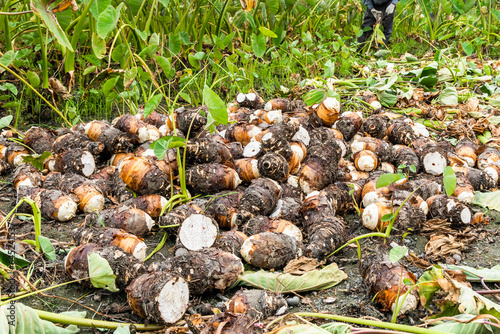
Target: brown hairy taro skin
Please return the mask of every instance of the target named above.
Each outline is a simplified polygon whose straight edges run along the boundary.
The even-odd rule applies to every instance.
[[[356,187],[353,183],[351,188],[349,185],[352,183],[342,182],[338,182],[329,185],[323,189],[319,192],[327,197],[330,202],[335,213],[341,215],[348,212],[353,211],[355,207],[353,200],[353,195],[357,203],[361,202],[360,201],[360,197],[356,191],[355,192]],[[353,190],[353,194],[350,194],[351,190]]]
[[[264,155],[258,159],[258,166],[260,175],[269,178],[273,180],[282,182],[288,178],[289,174],[289,165],[286,159],[280,154],[275,153],[271,152]]]
[[[246,262],[256,267],[266,269],[276,269],[283,268],[289,261],[293,259],[301,253],[300,247],[293,237],[282,233],[266,232],[262,232],[248,238],[243,244],[241,250],[241,255]]]
[[[225,231],[220,233],[214,243],[213,247],[221,250],[227,252],[231,253],[241,258],[241,254],[240,253],[241,247],[244,242],[248,237],[242,232],[234,230],[229,231]]]
[[[391,122],[391,124],[387,130],[387,135],[390,142],[394,144],[406,145],[407,146],[411,145],[416,138],[416,136],[410,124],[409,124],[402,119],[396,119]]]
[[[379,247],[375,253],[371,254],[365,254],[359,263],[359,267],[360,273],[363,278],[364,282],[371,294],[375,296],[376,301],[381,305],[383,310],[391,311],[398,295],[398,290],[401,297],[408,291],[409,287],[402,282],[407,278],[412,284],[416,284],[416,278],[413,273],[409,272],[400,262],[393,264],[390,260],[387,251]],[[411,298],[417,300],[414,290]],[[414,304],[416,308],[417,303]]]
[[[325,217],[331,216],[335,216],[335,211],[329,198],[322,192],[313,192],[307,196],[304,200],[302,204],[301,212],[303,216],[303,226],[307,229],[318,221]]]
[[[194,165],[208,163],[219,163],[221,159],[219,155],[217,144],[213,139],[209,138],[197,138],[188,140],[186,147],[186,163],[189,165]]]
[[[243,333],[248,334],[260,334],[264,333],[264,329],[257,325],[254,319],[244,314],[237,314],[225,311],[226,312],[219,313],[215,315],[207,322],[205,327],[201,332],[201,334],[239,334]]]
[[[213,193],[225,190],[234,190],[241,182],[240,178],[235,170],[225,165],[213,163],[209,164],[202,164],[186,169],[186,181],[187,185],[203,193]]]
[[[190,292],[187,283],[182,277],[174,276],[165,272],[156,271],[142,275],[133,280],[126,289],[128,304],[134,312],[142,318],[153,323],[164,324],[169,324],[174,323],[181,319],[189,305]]]
[[[127,205],[132,207],[137,208],[145,212],[153,218],[159,217],[162,210],[167,201],[165,197],[157,194],[150,194],[148,195],[142,195],[129,200],[123,203],[123,205]]]
[[[13,185],[16,190],[20,185],[35,187],[40,187],[42,184],[42,175],[38,169],[29,164],[23,164],[16,168],[14,172],[13,179]]]
[[[55,160],[55,164],[54,166],[56,171],[67,173],[68,172],[79,174],[88,177],[95,172],[95,160],[92,154],[79,148],[75,148],[63,152],[63,153],[54,155]]]
[[[201,114],[202,110],[205,116],[208,112],[207,106],[202,106],[194,109],[186,109],[182,107],[175,110],[176,116],[176,123],[178,128],[184,133],[186,133],[190,130],[191,135],[196,133],[203,129],[207,123],[207,118]]]
[[[309,133],[310,135],[310,142],[308,146],[310,147],[318,145],[321,145],[326,142],[335,139],[343,139],[343,138],[342,134],[335,129],[330,128],[326,127],[317,127],[319,128],[315,128]]]
[[[53,142],[54,142],[56,136],[55,132],[51,130],[38,127],[31,127],[26,133],[23,139],[23,143],[33,149],[37,154],[41,154],[46,151],[51,151]]]
[[[243,194],[241,191],[234,190],[232,191],[226,191],[214,194],[212,198],[206,203],[205,214],[215,219],[221,228],[230,229],[236,227],[235,222],[235,216],[238,212],[238,209],[240,204],[240,200]]]
[[[149,194],[164,194],[169,183],[169,178],[167,174],[158,167],[156,165],[153,160],[137,157],[130,157],[123,160],[119,167],[119,173],[120,177],[133,191],[142,195]]]
[[[382,139],[385,137],[388,127],[389,129],[390,118],[384,115],[372,115],[365,119],[361,127],[361,133],[365,133],[374,138]]]
[[[85,133],[89,139],[96,142],[100,142],[104,144],[105,150],[108,154],[118,153],[125,152],[130,152],[133,147],[131,140],[126,133],[112,126],[107,122],[97,121],[93,121],[85,125]]]
[[[340,218],[332,216],[327,216],[320,219],[307,227],[308,241],[305,250],[305,255],[309,257],[322,259],[344,244],[347,240],[347,236],[345,222]]]
[[[104,226],[122,229],[128,232],[142,237],[150,233],[154,222],[146,213],[138,209],[125,206],[103,210],[98,213],[94,213],[88,214],[85,218],[83,227],[84,226],[88,227],[105,225]]]
[[[244,192],[240,202],[240,209],[256,215],[260,214],[263,215],[268,215],[272,212],[281,196],[282,192],[281,188],[275,181],[265,178],[260,178],[253,180],[249,187]]]
[[[403,165],[408,166],[403,170],[413,175],[419,172],[421,164],[420,165],[420,160],[415,151],[411,148],[406,146],[398,145],[394,145],[393,150],[394,148],[394,158],[393,162],[394,166],[399,167],[397,166]],[[416,173],[412,171],[408,168],[412,165],[414,165],[416,169]]]
[[[269,291],[253,289],[251,290],[241,289],[235,293],[233,297],[227,302],[227,308],[230,313],[245,314],[256,320],[265,319],[276,314],[278,310],[287,305],[286,300],[281,296],[275,294]]]
[[[456,198],[452,197],[448,197],[445,195],[434,195],[436,196],[429,197],[426,201],[429,208],[429,214],[431,218],[448,219],[452,223],[452,227],[459,228],[464,227],[469,225],[472,219],[472,215],[471,211],[468,206],[460,202]]]
[[[79,148],[85,151],[89,151],[92,155],[96,156],[102,153],[105,147],[103,143],[96,141],[89,140],[88,136],[78,133],[68,133],[61,136],[57,137],[52,145],[52,149],[53,153],[59,154],[67,150]]]
[[[10,165],[5,161],[1,159],[0,160],[0,175],[5,175],[10,172]]]
[[[476,168],[470,167],[453,167],[453,169],[457,175],[461,175],[464,177],[466,177],[476,191],[485,191],[496,187],[497,183],[488,173],[483,170],[480,170]]]
[[[116,285],[118,289],[122,290],[136,277],[146,272],[145,268],[140,261],[125,251],[114,245],[100,245],[93,243],[88,243],[76,247],[69,252],[65,260],[65,270],[74,280],[89,277],[88,256],[92,253],[96,253],[106,260],[107,260],[116,278]]]
[[[353,138],[355,134],[359,131],[363,123],[363,119],[358,113],[354,112],[348,112],[350,113],[345,113],[341,115],[341,117],[337,120],[335,124],[335,128],[341,132],[343,136],[344,140],[348,141]]]
[[[179,225],[190,216],[193,214],[202,214],[203,210],[196,205],[192,203],[183,204],[176,207],[172,210],[164,215],[159,217],[158,222],[158,226],[166,226]],[[174,231],[178,229],[177,227],[174,227]]]
[[[183,277],[188,282],[190,295],[199,295],[216,290],[223,291],[235,283],[238,278],[243,272],[243,264],[240,258],[231,253],[226,252],[215,248],[206,248],[198,251],[188,251],[187,253],[169,258],[161,262],[154,263],[147,269],[150,271],[159,271],[166,272],[172,275]]]

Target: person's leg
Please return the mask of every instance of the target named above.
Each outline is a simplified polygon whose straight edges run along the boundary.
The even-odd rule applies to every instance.
[[[395,11],[393,13],[383,17],[382,24],[384,31],[383,31],[385,38],[384,37],[384,42],[387,46],[390,44],[390,40],[393,28],[393,23],[394,19]],[[383,10],[384,14],[387,7],[386,5]]]
[[[371,35],[373,32],[373,25],[375,25],[376,21],[376,20],[373,14],[369,10],[365,10],[363,21],[361,28],[363,30],[363,34],[358,38],[358,47],[357,51],[359,52],[363,47],[366,41]],[[365,32],[365,28],[367,29]]]

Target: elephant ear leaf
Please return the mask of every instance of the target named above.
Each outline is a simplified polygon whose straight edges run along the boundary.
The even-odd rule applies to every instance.
[[[69,51],[74,51],[68,38],[66,34],[59,24],[57,19],[55,13],[61,12],[70,8],[74,11],[78,10],[75,0],[64,0],[60,2],[53,9],[49,9],[49,7],[53,2],[53,0],[32,0],[30,4],[32,10],[43,22],[49,30],[55,37],[61,45],[65,46]]]

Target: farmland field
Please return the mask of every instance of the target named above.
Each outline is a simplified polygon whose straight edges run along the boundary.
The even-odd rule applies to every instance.
[[[121,2],[108,0],[0,0],[0,333],[24,333],[27,327],[46,333],[132,333],[139,331],[170,333],[500,333],[500,235],[500,3],[494,0],[402,0],[396,3],[392,38],[384,41],[383,24],[377,21],[364,45],[358,43],[366,7],[361,1],[337,0],[130,0]]]

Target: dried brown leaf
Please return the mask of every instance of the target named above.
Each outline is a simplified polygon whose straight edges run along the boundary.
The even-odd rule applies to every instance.
[[[295,275],[301,275],[317,268],[321,265],[325,263],[325,261],[320,262],[314,258],[310,258],[303,256],[299,258],[292,260],[288,263],[284,269],[284,273]]]

